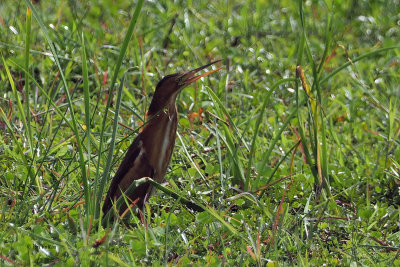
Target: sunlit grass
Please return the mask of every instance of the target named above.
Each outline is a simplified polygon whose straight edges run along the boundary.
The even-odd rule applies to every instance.
[[[400,180],[399,52],[397,1],[347,1],[331,3],[324,1],[253,1],[191,1],[187,2],[159,1],[39,1],[36,5],[27,0],[3,2],[0,11],[0,76],[0,262],[11,265],[173,265],[317,265],[399,265],[399,184]],[[165,184],[155,184],[160,190],[149,200],[142,217],[133,216],[104,229],[99,216],[104,192],[130,143],[140,130],[156,83],[165,75],[197,67],[217,59],[223,59],[225,68],[185,89],[178,98],[177,104],[180,115],[177,141]],[[195,212],[187,208],[189,202],[205,211]]]

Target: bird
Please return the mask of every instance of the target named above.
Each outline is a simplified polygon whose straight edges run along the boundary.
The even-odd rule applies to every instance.
[[[168,166],[171,158],[175,143],[178,120],[178,114],[176,104],[177,95],[186,87],[197,80],[220,70],[223,67],[220,67],[196,76],[197,73],[204,69],[221,61],[217,60],[190,71],[171,74],[166,76],[159,81],[156,88],[146,115],[147,120],[142,130],[133,141],[112,180],[102,208],[104,218],[119,198],[128,188],[135,181],[144,177],[150,177],[160,184],[164,181]],[[153,186],[147,182],[140,185],[127,195],[128,200],[132,201],[140,211],[142,210],[145,202],[151,195],[154,191]],[[118,210],[120,216],[126,211],[127,206],[124,202]]]

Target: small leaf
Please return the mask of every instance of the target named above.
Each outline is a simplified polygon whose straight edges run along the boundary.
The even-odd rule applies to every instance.
[[[196,217],[196,221],[198,221],[200,223],[207,224],[213,222],[213,217],[208,213],[210,212],[200,212],[202,213],[198,213]]]
[[[55,156],[56,157],[58,158],[62,157],[68,152],[69,148],[68,146],[64,146],[60,148],[57,152]]]

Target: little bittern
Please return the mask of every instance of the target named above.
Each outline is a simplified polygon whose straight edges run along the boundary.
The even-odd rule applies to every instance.
[[[147,115],[147,122],[143,129],[135,139],[129,148],[121,164],[112,181],[103,206],[103,214],[106,215],[116,201],[128,188],[134,181],[144,177],[150,177],[159,183],[163,182],[172,154],[175,142],[178,118],[176,106],[176,98],[179,92],[188,85],[201,78],[218,71],[221,67],[197,76],[195,76],[198,72],[220,61],[216,61],[190,71],[165,76],[157,85]],[[145,183],[140,185],[130,194],[126,195],[139,209],[143,208],[145,198],[149,197],[153,189],[151,184]],[[119,209],[119,214],[121,214],[128,208],[124,203]]]

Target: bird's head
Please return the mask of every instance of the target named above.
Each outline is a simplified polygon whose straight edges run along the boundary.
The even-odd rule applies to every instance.
[[[177,95],[181,90],[200,78],[207,76],[221,69],[222,67],[212,70],[196,76],[198,72],[222,60],[218,60],[205,65],[190,71],[173,74],[165,76],[157,85],[149,108],[148,115],[154,115],[160,111],[163,108],[169,104],[173,104],[175,101]]]

